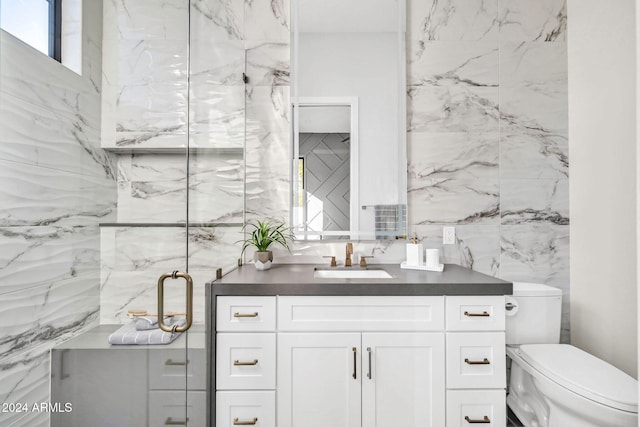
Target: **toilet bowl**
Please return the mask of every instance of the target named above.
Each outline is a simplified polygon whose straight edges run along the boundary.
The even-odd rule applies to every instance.
[[[638,425],[637,407],[638,395],[638,381],[604,361],[571,345],[559,344],[561,300],[561,290],[543,285],[514,282],[514,295],[507,298],[507,355],[511,361],[511,368],[507,404],[526,427],[634,427]]]

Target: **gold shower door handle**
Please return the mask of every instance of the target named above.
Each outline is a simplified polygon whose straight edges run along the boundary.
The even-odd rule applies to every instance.
[[[488,416],[484,416],[484,418],[480,420],[476,419],[470,419],[470,417],[469,416],[465,416],[465,420],[469,423],[471,424],[478,423],[488,424],[492,422],[491,421]]]
[[[158,308],[158,325],[160,329],[166,332],[182,332],[186,331],[191,327],[193,319],[193,281],[191,277],[188,273],[183,273],[176,270],[169,274],[162,274],[158,280],[157,288],[158,290],[158,298],[157,302]],[[187,288],[186,291],[187,295],[186,302],[186,325],[180,326],[175,325],[171,326],[164,324],[164,283],[167,278],[176,279],[181,278],[185,279]]]

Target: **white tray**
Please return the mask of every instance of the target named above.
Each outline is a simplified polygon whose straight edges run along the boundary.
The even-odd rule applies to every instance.
[[[428,271],[443,272],[444,268],[444,264],[440,264],[437,266],[429,266],[425,265],[415,266],[408,266],[406,265],[406,261],[405,261],[400,264],[401,269],[408,269],[419,270]]]

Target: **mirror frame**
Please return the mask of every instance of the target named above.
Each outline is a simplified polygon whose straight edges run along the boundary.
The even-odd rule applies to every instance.
[[[326,107],[337,106],[346,106],[350,107],[350,140],[349,144],[351,152],[359,153],[359,145],[358,122],[359,112],[358,108],[359,102],[358,97],[346,97],[309,97],[291,98],[291,103],[293,122],[293,159],[296,164],[292,178],[292,195],[291,224],[293,229],[294,221],[293,198],[296,194],[296,190],[298,187],[298,181],[297,164],[295,160],[299,158],[299,117],[300,107],[305,107],[322,106]],[[359,227],[359,214],[358,210],[359,202],[359,185],[358,181],[359,165],[359,155],[350,155],[349,159],[350,197],[350,229],[343,231],[323,231],[320,233],[307,233],[303,231],[300,232],[300,238],[296,233],[296,239],[302,240],[306,240],[305,236],[309,234],[320,236],[321,241],[323,236],[349,236],[350,239],[357,239]]]

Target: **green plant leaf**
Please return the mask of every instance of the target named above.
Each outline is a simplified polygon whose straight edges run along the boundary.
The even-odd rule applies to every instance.
[[[290,251],[289,243],[293,238],[290,228],[281,223],[274,223],[267,220],[263,221],[258,220],[254,222],[249,222],[242,228],[243,232],[248,233],[251,228],[250,235],[247,239],[237,241],[243,243],[241,255],[248,247],[253,246],[259,251],[268,251],[271,244],[278,244]]]

